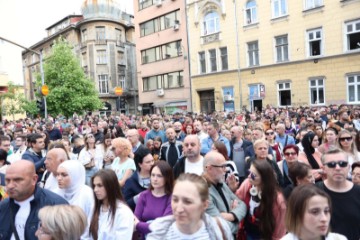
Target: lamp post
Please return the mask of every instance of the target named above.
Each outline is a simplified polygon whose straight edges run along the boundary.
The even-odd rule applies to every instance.
[[[42,85],[46,84],[45,83],[44,78],[43,63],[43,59],[42,52],[39,52],[29,48],[23,46],[19,44],[5,38],[0,36],[0,40],[2,40],[14,45],[18,46],[19,47],[29,51],[38,55],[40,59],[40,69]],[[47,109],[46,96],[43,96],[44,102],[44,113],[46,119],[47,117]]]

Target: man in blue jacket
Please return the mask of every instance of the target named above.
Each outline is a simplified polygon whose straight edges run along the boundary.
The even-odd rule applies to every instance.
[[[19,160],[10,165],[7,169],[5,178],[7,191],[9,198],[0,203],[0,239],[10,240],[11,239],[19,239],[34,240],[38,238],[35,235],[39,222],[37,214],[41,208],[48,205],[67,204],[67,201],[56,194],[44,189],[37,187],[37,176],[35,171],[35,167],[32,162],[24,160]]]

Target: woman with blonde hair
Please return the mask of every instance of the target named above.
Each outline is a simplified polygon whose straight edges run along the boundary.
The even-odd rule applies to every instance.
[[[360,154],[357,149],[355,143],[354,139],[351,133],[347,130],[341,130],[338,135],[338,147],[348,154],[348,161],[350,166],[355,162],[359,162],[360,160]],[[351,172],[349,171],[348,177],[351,178]]]
[[[132,148],[132,146],[129,140],[125,138],[117,138],[112,140],[112,147],[114,151],[116,157],[113,161],[112,166],[111,164],[111,169],[116,173],[120,186],[123,187],[127,179],[130,178],[134,171],[136,171],[136,168],[134,160],[128,157],[131,152]]]
[[[85,214],[81,208],[77,206],[69,205],[57,205],[53,206],[48,206],[41,208],[38,214],[39,220],[40,220],[38,228],[34,235],[40,240],[50,239],[55,240],[79,240],[81,236],[84,232],[86,228],[87,224],[87,219]]]
[[[148,226],[151,231],[147,236],[146,240],[171,239],[198,239],[221,240],[228,240],[233,239],[231,233],[230,227],[223,218],[213,218],[205,212],[209,204],[209,188],[206,180],[202,177],[195,174],[186,173],[179,176],[174,187],[171,204],[173,215],[158,218]]]

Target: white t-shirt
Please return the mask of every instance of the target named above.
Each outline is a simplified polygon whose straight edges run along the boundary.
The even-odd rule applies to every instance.
[[[167,239],[178,240],[206,240],[210,239],[209,233],[208,232],[205,227],[205,225],[202,221],[202,224],[199,230],[196,232],[190,235],[180,232],[176,225],[176,222],[174,222],[170,227],[167,233],[165,238]]]
[[[14,202],[20,206],[20,207],[15,217],[15,226],[20,239],[21,240],[25,240],[25,228],[26,222],[30,213],[31,209],[30,203],[34,198],[33,194],[32,196],[25,200],[21,202],[15,201]],[[11,240],[15,240],[15,236],[16,235],[12,234]]]
[[[203,163],[204,159],[203,156],[201,156],[199,161],[198,161],[194,163],[190,162],[186,157],[185,162],[185,173],[193,173],[199,175],[199,176],[202,175],[204,168]]]

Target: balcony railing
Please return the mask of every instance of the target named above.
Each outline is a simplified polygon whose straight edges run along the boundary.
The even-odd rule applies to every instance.
[[[221,40],[220,39],[220,33],[218,32],[219,33],[215,33],[200,37],[202,38],[202,44],[205,44],[217,41]]]

